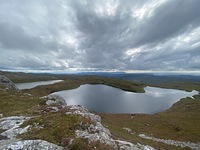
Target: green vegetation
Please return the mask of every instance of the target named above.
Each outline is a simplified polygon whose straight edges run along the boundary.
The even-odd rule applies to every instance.
[[[38,105],[40,103],[41,99],[40,99],[36,96],[30,96],[26,93],[22,92],[8,91],[0,90],[0,113],[4,115],[5,116],[17,115],[21,115],[30,114],[31,112],[32,107]]]
[[[67,110],[61,110],[55,113],[51,112],[44,112],[47,106],[43,105],[43,99],[39,99],[41,97],[57,91],[76,88],[84,84],[103,84],[129,91],[144,92],[143,87],[146,85],[137,84],[133,82],[95,76],[64,76],[61,78],[51,78],[53,79],[65,79],[64,81],[50,85],[39,86],[29,90],[24,90],[20,92],[11,91],[0,89],[0,113],[5,116],[18,115],[37,116],[24,123],[23,126],[32,125],[31,131],[20,136],[23,139],[43,139],[56,144],[64,146],[68,145],[71,138],[76,139],[70,147],[70,149],[92,149],[97,146],[100,149],[112,149],[104,145],[101,145],[97,142],[91,143],[88,147],[88,142],[83,139],[75,138],[74,133],[75,129],[84,128],[91,122],[88,120],[76,115],[63,115]],[[185,98],[177,102],[170,109],[160,113],[151,115],[139,114],[99,114],[102,118],[102,122],[112,133],[114,137],[136,143],[146,144],[154,147],[157,149],[180,149],[179,147],[171,146],[162,143],[140,138],[137,134],[144,134],[158,138],[182,141],[190,141],[196,143],[200,141],[200,95],[196,95],[195,99]],[[200,91],[200,83],[168,83],[158,86],[160,87],[180,89],[189,91],[194,90]],[[42,81],[41,77],[30,79],[34,76],[31,77],[15,78],[16,81],[24,82],[25,81],[35,81],[40,78]],[[132,129],[132,135],[123,129],[124,127]],[[79,125],[81,121],[83,125]],[[49,80],[50,78],[45,78]]]

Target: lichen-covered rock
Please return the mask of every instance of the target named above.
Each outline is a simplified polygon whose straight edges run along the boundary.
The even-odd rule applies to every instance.
[[[20,125],[22,125],[24,121],[30,119],[30,117],[18,116],[14,116],[10,117],[2,118],[0,120],[0,129],[7,130],[3,132],[0,135],[5,136],[3,137],[11,138],[15,137],[20,134],[27,132],[27,131],[30,126],[24,127],[25,128],[20,128]]]
[[[0,75],[0,84],[6,87],[6,89],[13,90],[19,90],[15,84],[9,79],[3,75]]]
[[[77,137],[88,139],[89,142],[98,141],[103,144],[109,145],[110,146],[114,148],[114,149],[118,149],[118,146],[114,141],[111,136],[111,134],[109,130],[103,127],[103,125],[99,122],[97,122],[96,125],[92,125],[92,124],[87,128],[88,129],[84,131],[82,130],[76,130],[75,133]]]
[[[15,137],[18,135],[27,132],[29,127],[30,127],[29,125],[23,128],[20,127],[20,125],[22,125],[24,121],[30,119],[30,117],[20,116],[14,116],[10,117],[2,118],[0,120],[0,129],[2,129],[7,130],[0,134],[0,149],[5,150],[63,150],[63,147],[61,147],[43,140],[25,140],[21,141]]]
[[[70,109],[73,111],[65,113],[68,114],[77,114],[89,119],[95,122],[101,122],[101,117],[92,113],[90,113],[87,109],[80,105],[73,105],[69,107],[71,108]]]
[[[43,140],[25,140],[21,141],[15,142],[9,145],[4,149],[8,150],[64,150],[64,148],[54,144],[48,142]]]
[[[59,95],[51,94],[53,95],[49,95],[45,98],[47,98],[46,104],[49,105],[67,105],[66,101],[60,96]]]

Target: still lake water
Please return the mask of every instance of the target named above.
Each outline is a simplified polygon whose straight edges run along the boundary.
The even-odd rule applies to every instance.
[[[21,83],[15,84],[20,90],[25,89],[30,89],[40,85],[42,85],[55,84],[53,83],[64,81],[62,80],[51,80],[47,81],[41,81],[35,82]]]
[[[90,110],[91,111],[107,113],[138,113],[151,114],[164,111],[172,106],[176,102],[183,98],[188,97],[192,97],[200,92],[193,90],[192,92],[188,92],[180,90],[149,87],[145,87],[145,93],[136,93],[124,91],[120,89],[104,85],[91,85],[87,84],[85,85],[81,85],[79,88],[70,90],[60,91],[52,94],[57,94],[63,97],[66,101],[68,105],[81,105]]]

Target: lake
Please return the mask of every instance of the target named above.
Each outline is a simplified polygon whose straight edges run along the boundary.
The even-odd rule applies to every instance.
[[[22,90],[23,89],[30,89],[40,85],[42,85],[55,84],[53,83],[64,81],[62,80],[51,80],[47,81],[41,81],[35,82],[21,83],[15,84],[18,88],[18,89]]]
[[[150,87],[149,86],[145,87],[145,93],[136,93],[124,91],[120,89],[104,85],[91,85],[87,84],[85,85],[81,85],[79,88],[70,90],[60,91],[52,94],[57,94],[63,97],[66,101],[68,105],[81,105],[90,110],[91,111],[107,113],[137,113],[152,114],[156,113],[161,112],[171,107],[171,106],[182,98],[191,97],[199,93],[198,91],[193,90],[192,92],[188,92],[181,90],[169,89]]]

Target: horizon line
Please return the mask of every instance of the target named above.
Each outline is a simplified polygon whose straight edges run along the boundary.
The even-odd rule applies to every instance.
[[[87,73],[91,72],[96,73],[94,72],[98,73],[99,71],[99,73],[103,72],[108,73],[121,73],[119,72],[124,73],[186,73],[184,74],[193,73],[199,73],[200,75],[200,70],[119,70],[115,69],[105,70],[86,70],[88,69],[84,70],[63,70],[65,69],[61,70],[62,69],[58,70],[54,69],[56,70],[45,69],[47,70],[41,69],[34,69],[36,70],[32,69],[0,69],[0,71],[15,72],[33,73],[63,73],[61,74],[67,73],[65,74],[74,73]]]

